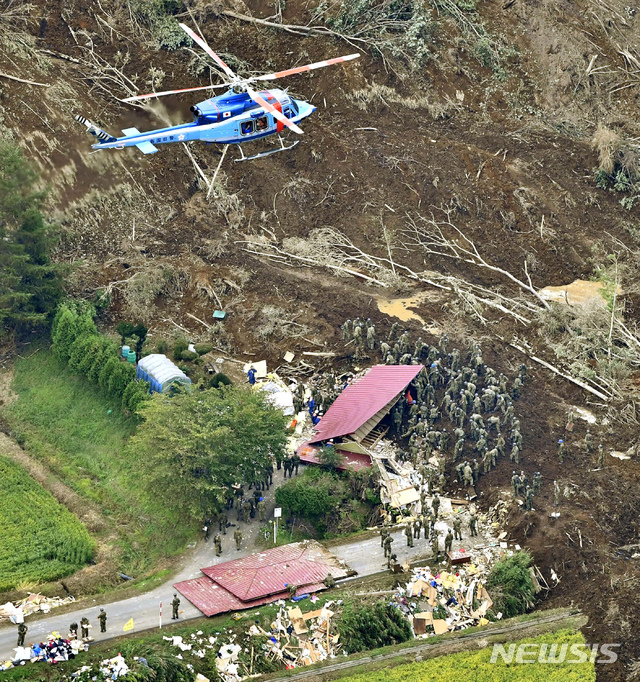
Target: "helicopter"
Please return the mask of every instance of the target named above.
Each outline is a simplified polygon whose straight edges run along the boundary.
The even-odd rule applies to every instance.
[[[361,55],[356,53],[258,76],[241,78],[214,52],[204,40],[185,24],[179,23],[181,27],[194,42],[216,62],[228,79],[226,83],[143,94],[119,100],[127,103],[192,91],[226,88],[227,92],[198,103],[190,108],[194,118],[192,122],[141,133],[136,127],[121,130],[125,137],[115,137],[106,132],[84,117],[79,115],[74,118],[99,140],[92,148],[98,150],[113,148],[118,149],[135,146],[144,154],[152,154],[158,151],[157,145],[197,140],[226,145],[237,144],[241,155],[236,161],[251,160],[294,148],[298,140],[287,146],[279,135],[285,127],[298,134],[304,133],[298,124],[317,109],[307,101],[293,98],[283,89],[254,90],[250,85],[262,81],[270,81],[356,59]],[[277,133],[281,146],[249,157],[244,155],[241,144],[267,137]]]

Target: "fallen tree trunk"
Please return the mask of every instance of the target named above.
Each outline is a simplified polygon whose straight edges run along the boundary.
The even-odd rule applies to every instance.
[[[595,395],[606,402],[610,400],[611,396],[608,396],[596,390],[584,382],[569,375],[565,374],[552,365],[536,356],[532,355],[524,348],[515,343],[509,343],[509,345],[524,354],[532,360],[548,369],[559,376],[573,383],[587,391]]]

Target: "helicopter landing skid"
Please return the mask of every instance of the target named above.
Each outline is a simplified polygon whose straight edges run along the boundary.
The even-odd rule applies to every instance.
[[[238,145],[239,151],[240,149],[241,158],[233,160],[236,162],[241,162],[253,160],[261,158],[266,157],[273,154],[278,153],[289,150],[296,146],[299,142],[299,140],[294,141],[291,145],[285,147],[283,140],[279,136],[280,147],[278,148],[258,153],[252,156],[246,157],[242,149],[241,145]]]

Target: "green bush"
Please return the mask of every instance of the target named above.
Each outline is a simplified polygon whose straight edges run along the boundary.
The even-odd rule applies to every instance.
[[[92,306],[83,301],[69,301],[61,304],[58,308],[52,324],[52,337],[54,353],[67,364],[69,362],[72,346],[77,338],[97,334],[97,330],[93,321],[95,311]]]
[[[511,617],[524,613],[533,608],[535,600],[535,592],[534,585],[529,568],[532,563],[532,556],[527,551],[520,551],[496,563],[490,573],[487,582],[487,586],[493,601],[493,612],[502,612],[504,617]]]
[[[150,391],[150,386],[149,382],[143,381],[131,381],[125,389],[122,398],[123,406],[132,413],[136,413],[140,404],[145,400],[150,398],[149,389]]]
[[[110,378],[114,372],[118,371],[118,368],[121,363],[120,362],[116,355],[111,355],[103,365],[98,377],[98,384],[105,392],[108,391]]]
[[[347,496],[347,488],[343,481],[336,475],[313,467],[306,467],[301,476],[293,478],[276,490],[276,501],[278,505],[284,508],[288,516],[310,521],[321,536],[327,531],[329,516],[337,511]]]
[[[344,457],[337,451],[335,447],[327,446],[321,448],[317,457],[318,461],[323,468],[329,471],[335,471],[338,467],[344,463]]]
[[[384,602],[378,602],[372,605],[348,606],[343,613],[338,625],[341,640],[347,653],[351,653],[373,649],[404,642],[412,638],[411,625],[399,609],[394,605]]]
[[[213,349],[213,345],[208,343],[199,343],[195,344],[195,349],[198,354],[199,355],[203,355],[212,351]]]
[[[182,10],[182,3],[177,0],[131,0],[130,5],[137,17],[151,32],[157,47],[162,49],[173,50],[183,45],[191,45],[191,39],[180,27],[174,15]]]
[[[209,380],[208,384],[210,388],[217,388],[224,385],[231,385],[232,383],[231,379],[225,374],[221,372],[213,374]]]
[[[187,339],[180,337],[175,340],[173,347],[173,357],[175,361],[180,361],[183,351],[188,350],[189,343]]]
[[[99,384],[99,377],[106,363],[112,358],[117,358],[118,347],[115,342],[105,337],[101,337],[100,345],[96,348],[92,363],[86,375],[89,380],[95,384]]]
[[[135,382],[136,374],[136,369],[133,364],[126,362],[118,361],[118,364],[110,374],[108,381],[107,388],[108,395],[114,399],[121,400],[126,389],[130,383]]]
[[[199,357],[197,353],[189,350],[187,349],[188,350],[183,350],[181,353],[180,358],[185,361],[192,361]]]

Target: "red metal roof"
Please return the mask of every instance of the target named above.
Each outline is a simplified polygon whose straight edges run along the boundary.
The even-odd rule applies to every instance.
[[[175,584],[174,588],[178,591],[205,615],[210,617],[218,614],[254,608],[281,599],[285,600],[290,598],[290,593],[286,591],[259,599],[246,602],[242,602],[206,576]],[[325,590],[326,586],[322,582],[298,588],[296,596]]]
[[[363,468],[368,468],[372,467],[371,458],[369,455],[344,451],[338,446],[335,448],[344,459],[342,464],[335,467],[340,470],[352,469],[357,471]],[[317,455],[320,449],[319,446],[310,445],[309,442],[305,442],[298,448],[297,453],[302,462],[309,464],[318,464]]]
[[[326,589],[322,582],[330,572],[337,579],[346,577],[346,571],[336,565],[337,560],[321,544],[311,541],[305,541],[271,549],[257,554],[202,569],[206,576],[174,584],[176,589],[207,616],[232,611],[251,608],[289,597],[289,592],[285,584],[298,585],[297,596]]]
[[[173,586],[203,613],[207,616],[211,616],[221,613],[247,608],[244,604],[228,591],[218,585],[208,577],[202,577],[178,583]]]
[[[375,365],[365,375],[345,388],[328,410],[316,428],[316,436],[309,442],[313,443],[352,434],[393,400],[397,396],[401,394],[422,369],[423,365]]]
[[[319,556],[314,546],[295,543],[251,555],[247,557],[202,569],[203,573],[243,602],[250,601],[286,590],[289,584],[303,586],[322,582],[330,571],[336,577],[343,577],[346,573],[327,564],[323,557]],[[336,571],[340,571],[342,576],[335,575]]]

